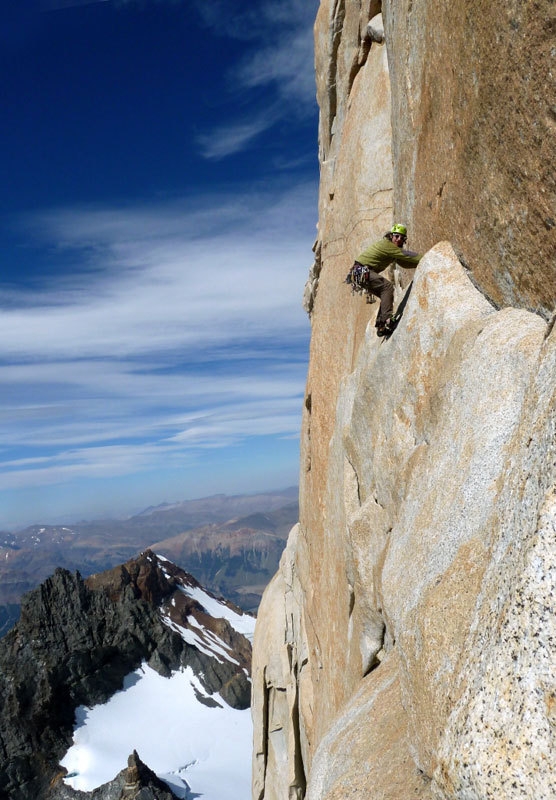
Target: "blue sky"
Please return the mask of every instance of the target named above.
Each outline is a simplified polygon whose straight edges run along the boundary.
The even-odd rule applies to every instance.
[[[317,220],[317,119],[313,67],[312,28],[318,2],[303,0],[186,0],[21,0],[0,11],[2,174],[0,197],[0,528],[132,513],[152,504],[222,492],[243,494],[297,483],[299,430],[308,352],[309,324],[301,305]]]

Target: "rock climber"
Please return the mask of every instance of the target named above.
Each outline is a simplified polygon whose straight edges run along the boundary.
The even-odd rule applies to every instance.
[[[379,274],[393,262],[410,269],[416,268],[422,256],[415,252],[402,249],[407,239],[407,227],[397,223],[386,233],[384,237],[371,245],[358,256],[352,269],[359,267],[365,268],[361,284],[365,291],[377,296],[380,300],[380,306],[375,324],[378,337],[387,336],[393,329],[392,315],[394,296],[394,285],[384,277]]]

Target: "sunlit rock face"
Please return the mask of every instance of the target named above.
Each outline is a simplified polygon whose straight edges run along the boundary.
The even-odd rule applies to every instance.
[[[518,126],[525,90],[516,83],[527,71],[530,88],[541,82],[541,49],[548,69],[546,35],[539,32],[538,51],[527,64],[527,49],[539,22],[524,4],[492,12],[430,3],[321,2],[315,29],[317,89],[320,106],[321,183],[315,260],[304,298],[312,323],[311,353],[303,415],[299,523],[292,532],[279,571],[262,600],[255,638],[253,676],[255,739],[254,800],[378,798],[382,800],[550,797],[553,791],[555,682],[551,665],[555,636],[556,336],[546,318],[553,304],[556,264],[547,201],[554,207],[554,155],[529,145],[535,133]],[[403,319],[393,337],[381,343],[374,333],[375,304],[369,305],[342,282],[355,257],[395,221],[409,224],[410,247],[427,253],[418,268]],[[399,270],[395,277],[398,303],[412,274]],[[552,87],[541,98],[532,90],[531,108],[544,109]],[[545,112],[532,127],[548,131],[550,119]],[[497,105],[487,89],[498,86]]]
[[[520,0],[497,0],[475,3],[446,3],[441,0],[391,0],[383,5],[392,90],[395,190],[395,214],[408,222],[417,235],[419,249],[427,249],[439,240],[450,239],[484,288],[498,304],[542,309],[550,314],[554,307],[556,278],[556,172],[555,165],[556,113],[556,52],[554,42],[556,11],[552,0],[525,3]]]
[[[371,786],[386,798],[429,797],[550,797],[554,764],[554,608],[556,595],[554,561],[555,501],[556,336],[539,316],[517,309],[495,310],[471,282],[449,243],[440,243],[422,259],[402,322],[393,337],[382,345],[369,327],[354,369],[340,387],[321,508],[321,530],[294,529],[277,575],[261,606],[254,657],[255,716],[259,708],[259,768],[258,797],[286,798],[291,787],[308,798],[368,797]]]

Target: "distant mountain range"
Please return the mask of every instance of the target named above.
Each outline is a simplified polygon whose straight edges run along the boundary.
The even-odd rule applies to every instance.
[[[85,577],[106,570],[131,558],[148,547],[169,558],[196,577],[206,587],[233,600],[246,610],[256,610],[265,586],[276,570],[289,530],[298,518],[298,488],[292,487],[284,490],[253,495],[228,496],[221,494],[199,499],[151,507],[132,517],[122,520],[83,521],[66,526],[34,525],[16,532],[0,532],[0,637],[11,628],[18,616],[21,596],[38,585],[58,567],[79,572]]]
[[[258,512],[222,523],[202,526],[152,544],[153,550],[185,568],[212,591],[223,595],[250,612],[257,609],[265,586],[276,571],[289,531],[298,518],[298,503],[294,502],[266,513]]]

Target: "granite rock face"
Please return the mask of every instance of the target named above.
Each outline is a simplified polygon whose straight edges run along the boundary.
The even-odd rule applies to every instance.
[[[551,70],[548,34],[539,27],[554,17],[552,3],[452,7],[434,0],[377,3],[322,0],[315,29],[321,172],[318,239],[304,301],[312,322],[311,352],[302,424],[300,518],[259,609],[253,660],[254,800],[351,798],[469,800],[552,797],[556,766],[554,645],[556,641],[556,577],[554,565],[556,461],[556,333],[547,321],[553,308],[556,264],[550,207],[554,208],[554,149],[550,106],[554,82],[541,97],[542,75]],[[356,255],[395,221],[409,224],[410,247],[426,253],[416,272],[403,318],[393,337],[381,343],[373,331],[377,305],[352,294],[343,281]],[[400,269],[388,271],[397,288],[397,303],[413,274]],[[529,92],[531,115],[526,131],[525,102]]]
[[[554,564],[556,457],[556,336],[539,316],[518,309],[495,310],[472,283],[448,242],[431,249],[419,266],[405,315],[393,338],[381,345],[370,326],[355,367],[340,388],[322,498],[322,526],[317,535],[302,522],[292,533],[280,569],[261,604],[254,649],[255,798],[367,798],[372,790],[385,799],[425,798],[550,797],[556,763],[554,742],[556,569]]]
[[[434,0],[415,3],[411,0],[384,1],[383,12],[391,76],[395,189],[394,216],[402,218],[418,236],[417,249],[425,250],[441,239],[449,239],[486,291],[499,304],[553,311],[556,276],[556,171],[555,167],[556,111],[556,8],[552,0],[524,3],[519,0],[495,0],[456,5]]]

